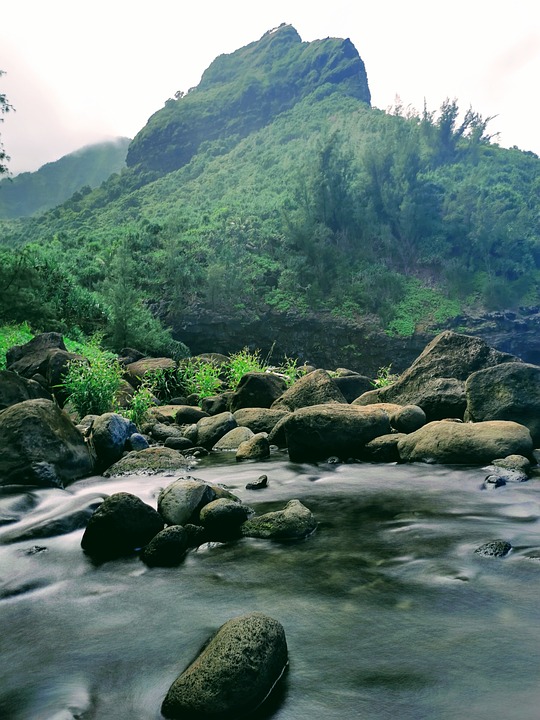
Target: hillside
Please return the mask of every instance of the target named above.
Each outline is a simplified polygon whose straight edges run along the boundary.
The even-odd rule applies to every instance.
[[[213,61],[198,86],[155,113],[129,146],[127,168],[88,194],[77,196],[37,218],[3,224],[2,274],[10,297],[0,309],[4,319],[104,331],[111,346],[144,344],[155,351],[160,341],[149,332],[153,317],[159,317],[181,341],[188,332],[193,350],[212,349],[212,337],[238,338],[243,328],[272,327],[280,338],[278,353],[315,355],[324,343],[324,323],[354,323],[374,347],[376,334],[399,340],[441,326],[457,315],[539,304],[540,224],[540,163],[536,154],[503,149],[491,141],[489,123],[471,109],[461,113],[456,101],[445,100],[437,111],[395,107],[390,113],[371,108],[365,67],[351,41],[330,39],[305,44],[291,26],[282,26],[247,47]],[[361,350],[353,340],[338,350],[350,364]],[[309,338],[307,318],[315,316],[318,336]],[[294,341],[280,327],[298,327]],[[40,298],[40,312],[31,317],[36,296]],[[244,341],[261,345],[255,335]]]
[[[69,154],[56,161],[45,164],[35,172],[24,172],[12,178],[5,178],[0,181],[0,218],[12,218],[25,217],[45,211],[60,204],[82,189],[83,194],[98,186],[112,174],[120,172],[125,166],[125,159],[130,140],[126,138],[119,138],[115,140],[91,145]]]

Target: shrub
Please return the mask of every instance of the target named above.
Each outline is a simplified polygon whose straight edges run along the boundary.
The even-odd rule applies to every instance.
[[[0,328],[0,370],[4,370],[6,367],[6,353],[12,346],[24,344],[33,338],[33,334],[27,322],[15,325],[5,325]]]
[[[155,396],[151,386],[145,383],[143,383],[135,392],[127,409],[121,410],[121,414],[130,420],[139,428],[145,419],[147,411],[155,404]]]
[[[220,370],[217,364],[195,358],[191,358],[182,364],[179,370],[179,377],[185,392],[188,395],[195,393],[201,398],[208,397],[216,394],[220,388],[222,384],[220,377]]]
[[[235,390],[239,382],[244,375],[249,372],[263,372],[268,368],[261,359],[259,350],[252,352],[246,347],[239,351],[231,355],[228,366],[226,370],[227,383],[230,389]]]
[[[376,378],[372,382],[373,387],[378,388],[385,387],[394,383],[398,379],[399,375],[391,373],[391,363],[390,365],[379,368]]]
[[[62,386],[67,390],[68,400],[80,417],[90,414],[101,414],[111,411],[115,406],[116,395],[121,385],[123,371],[115,356],[109,353],[95,350],[95,354],[86,360],[75,360],[70,363]]]

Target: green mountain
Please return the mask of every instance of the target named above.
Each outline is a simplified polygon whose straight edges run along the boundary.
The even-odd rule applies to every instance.
[[[0,282],[10,288],[0,312],[8,320],[26,319],[50,328],[77,326],[87,332],[101,328],[112,346],[136,345],[155,351],[163,339],[152,319],[157,317],[197,351],[213,349],[212,337],[239,337],[238,328],[279,328],[314,313],[331,323],[348,321],[370,327],[371,348],[379,335],[406,337],[421,329],[442,327],[447,319],[462,313],[540,304],[540,162],[534,153],[500,148],[489,135],[489,122],[470,109],[462,114],[456,101],[445,100],[438,111],[396,107],[391,113],[372,108],[364,64],[351,42],[337,38],[304,43],[292,27],[284,25],[234,53],[218,57],[205,72],[199,86],[155,113],[129,146],[126,169],[87,194],[80,193],[42,216],[4,223]],[[284,332],[279,351],[298,354],[313,339],[300,329],[289,346]],[[197,339],[194,328],[208,327],[207,337]],[[40,311],[31,316],[37,297]],[[254,334],[244,342],[258,342]]]
[[[125,166],[126,153],[130,142],[129,138],[119,138],[114,140],[91,145],[64,156],[56,161],[45,164],[38,171],[21,173],[13,178],[5,178],[0,181],[0,218],[11,218],[24,217],[43,212],[58,205],[68,199],[77,191],[84,193],[99,185],[112,174],[120,172]]]

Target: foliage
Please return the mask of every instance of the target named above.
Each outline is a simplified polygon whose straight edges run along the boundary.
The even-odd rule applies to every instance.
[[[264,372],[266,368],[261,359],[260,350],[256,350],[252,352],[246,347],[239,351],[230,355],[228,364],[225,372],[228,386],[231,390],[235,390],[243,375],[249,372]]]
[[[150,388],[153,395],[159,400],[166,403],[174,397],[182,394],[184,390],[183,384],[179,377],[178,369],[174,368],[158,368],[145,374],[145,384]]]
[[[9,171],[7,164],[10,158],[6,153],[0,138],[0,176],[7,174]],[[0,123],[3,122],[2,115],[14,109],[8,101],[6,95],[0,92]],[[0,77],[6,73],[0,69]]]
[[[376,378],[372,381],[373,388],[381,388],[386,387],[392,384],[398,379],[399,375],[391,373],[391,363],[390,365],[379,368]]]
[[[197,394],[200,399],[214,395],[220,390],[222,383],[220,376],[220,368],[215,363],[197,358],[190,358],[179,366],[179,376],[186,395]]]
[[[110,411],[114,408],[116,395],[121,385],[123,370],[116,358],[109,353],[96,351],[94,355],[86,360],[75,360],[70,362],[66,375],[62,384],[68,395],[68,401],[75,409],[81,418],[88,414],[102,414]]]
[[[33,333],[28,323],[24,322],[16,325],[4,325],[0,327],[0,370],[6,370],[6,354],[8,350],[16,345],[21,345],[26,343],[34,337]]]
[[[388,323],[387,333],[391,335],[411,336],[421,323],[440,323],[449,318],[459,314],[460,306],[458,302],[450,299],[437,290],[426,287],[416,279],[408,279],[406,286],[406,293],[402,301],[396,306],[394,318]]]
[[[148,410],[155,405],[155,395],[151,383],[143,382],[135,391],[132,397],[128,408],[120,409],[120,413],[134,423],[138,429],[140,428],[146,417]]]

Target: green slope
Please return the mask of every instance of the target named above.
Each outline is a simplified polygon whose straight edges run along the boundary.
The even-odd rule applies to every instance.
[[[125,166],[125,159],[130,140],[126,138],[119,138],[114,140],[88,146],[65,156],[56,161],[43,165],[38,171],[22,173],[11,179],[7,177],[0,181],[0,218],[25,217],[42,212],[63,202],[84,187],[84,192],[99,185],[112,174],[121,171]]]

